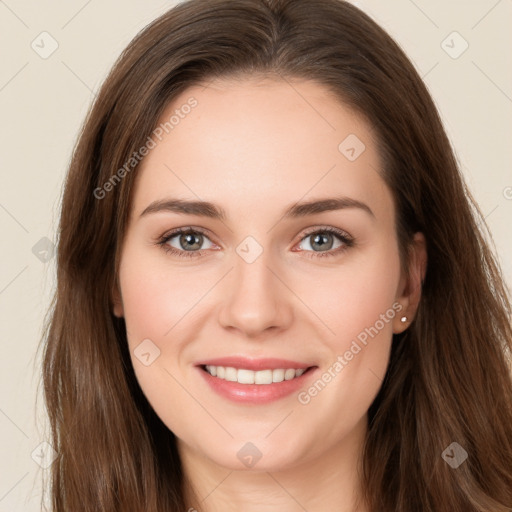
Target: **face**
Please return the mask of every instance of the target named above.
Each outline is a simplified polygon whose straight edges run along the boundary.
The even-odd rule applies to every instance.
[[[371,127],[319,85],[308,81],[257,81],[249,78],[241,81],[220,81],[188,89],[170,105],[160,121],[165,124],[178,109],[179,120],[162,132],[139,167],[127,233],[123,244],[114,313],[125,318],[133,366],[143,392],[162,421],[176,434],[181,450],[191,450],[210,462],[228,468],[286,469],[331,452],[366,427],[366,413],[381,386],[388,362],[392,335],[406,328],[399,318],[411,315],[407,281],[401,273],[392,194],[379,174],[381,165]]]

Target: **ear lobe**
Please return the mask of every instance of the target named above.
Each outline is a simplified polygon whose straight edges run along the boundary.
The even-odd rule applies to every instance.
[[[404,307],[397,317],[394,327],[394,332],[399,333],[405,330],[411,323],[416,313],[421,299],[422,287],[426,274],[428,257],[425,237],[423,233],[417,232],[414,236],[409,255],[408,269],[409,269],[402,295],[398,300]],[[400,321],[403,317],[407,317],[405,322]]]

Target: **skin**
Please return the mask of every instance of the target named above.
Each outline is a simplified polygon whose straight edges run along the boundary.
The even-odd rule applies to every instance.
[[[118,288],[114,297],[114,314],[125,317],[132,360],[139,384],[161,420],[176,434],[183,466],[204,511],[356,511],[359,459],[366,430],[367,412],[379,389],[388,366],[392,335],[408,328],[416,312],[427,261],[423,234],[415,234],[409,276],[401,273],[392,194],[378,172],[381,163],[370,126],[315,82],[246,78],[226,79],[188,89],[173,101],[162,117],[163,122],[192,95],[199,103],[145,158],[139,168],[127,232],[122,249]],[[267,404],[250,405],[231,402],[210,390],[194,366],[200,360],[231,355],[293,359],[317,366],[317,378],[327,371],[362,331],[397,303],[403,307],[318,394],[303,406],[295,394]],[[152,201],[168,197],[215,202],[227,212],[226,221],[167,211],[139,216]],[[375,217],[358,208],[347,208],[294,219],[282,219],[282,210],[293,203],[342,195],[365,202]],[[192,226],[206,229],[199,257],[185,258],[166,253],[155,241],[173,229]],[[317,256],[344,244],[332,235],[331,244],[315,250],[314,235],[305,236],[306,230],[331,226],[346,231],[355,239],[354,245],[331,257]],[[355,161],[349,161],[337,147],[350,134],[356,134],[367,148]],[[134,349],[148,337],[160,349],[160,356],[147,367],[134,356]],[[254,238],[264,251],[250,264],[235,251],[248,235]],[[236,455],[249,440],[263,455],[253,468],[246,468]],[[178,234],[167,244],[186,252]]]

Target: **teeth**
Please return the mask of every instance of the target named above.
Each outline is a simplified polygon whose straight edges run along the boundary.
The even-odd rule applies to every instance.
[[[213,376],[224,380],[241,383],[242,384],[262,384],[262,385],[281,382],[285,380],[291,380],[302,375],[305,371],[305,369],[271,369],[255,371],[244,369],[238,369],[231,367],[227,367],[206,365],[206,369],[208,373]]]
[[[284,380],[286,371],[282,369],[276,369],[272,371],[273,373],[272,378],[273,382],[281,382]]]
[[[290,380],[294,378],[295,376],[295,370],[291,369],[287,369],[285,372],[284,377],[285,380]]]
[[[237,370],[234,368],[230,367],[226,367],[225,370],[225,380],[230,381],[236,382],[237,380]]]

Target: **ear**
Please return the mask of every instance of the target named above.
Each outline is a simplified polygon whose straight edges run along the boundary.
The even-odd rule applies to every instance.
[[[403,332],[411,323],[417,311],[421,297],[422,289],[422,285],[425,277],[427,266],[427,255],[426,240],[423,233],[417,232],[414,236],[409,250],[408,275],[402,275],[397,301],[404,307],[395,318],[393,324],[393,332],[396,334]],[[401,321],[402,317],[406,317],[406,322]]]
[[[116,317],[121,318],[124,316],[124,310],[120,290],[117,279],[116,279],[112,293],[111,301],[112,303],[112,312]]]

